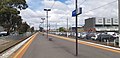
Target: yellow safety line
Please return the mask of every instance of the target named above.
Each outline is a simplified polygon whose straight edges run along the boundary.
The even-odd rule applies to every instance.
[[[78,40],[78,41],[79,44],[83,44],[89,46],[90,46],[101,49],[113,52],[120,53],[120,51],[119,50],[115,50],[113,49],[107,48],[100,46],[98,46],[94,44],[89,44],[86,42],[81,42]],[[49,36],[57,37],[58,38],[70,41],[72,42],[76,42],[76,40],[74,39],[72,39],[60,36],[49,34]]]
[[[25,53],[29,46],[35,38],[37,34],[36,34],[34,35],[33,35],[31,39],[20,49],[16,52],[14,57],[12,58],[22,58],[23,54]],[[97,46],[93,44],[89,44],[85,42],[81,42],[78,40],[79,45],[80,44],[84,44],[85,45],[90,46],[101,49],[106,50],[113,52],[120,53],[120,51],[112,49],[99,46]],[[58,38],[66,40],[73,42],[75,42],[75,39],[72,39],[60,36],[49,34],[49,36],[57,37]]]
[[[32,42],[35,38],[38,33],[37,33],[33,35],[32,35],[31,39],[25,44],[22,46],[24,47],[22,47],[14,54],[13,58],[22,58],[23,55],[26,51]]]

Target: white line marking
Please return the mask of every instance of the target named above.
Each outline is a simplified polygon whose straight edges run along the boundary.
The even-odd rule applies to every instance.
[[[30,40],[32,36],[28,38],[15,46],[0,56],[0,58],[7,58],[11,55],[23,45],[29,40]]]
[[[119,50],[120,52],[120,48],[113,47],[100,44],[92,43],[93,42],[88,42],[80,40],[78,41],[83,42],[84,42],[88,44],[93,44],[94,45],[103,47],[113,49],[115,50]]]

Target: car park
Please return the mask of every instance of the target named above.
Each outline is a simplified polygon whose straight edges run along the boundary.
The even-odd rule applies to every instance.
[[[80,38],[83,39],[85,39],[87,34],[86,32],[81,32],[80,34]]]
[[[69,37],[71,33],[70,32],[66,33],[68,34]]]
[[[97,39],[95,39],[101,42],[107,42],[107,40],[110,41],[114,41],[114,39],[112,35],[104,33],[105,34],[99,34]]]
[[[88,40],[92,40],[92,37],[95,37],[96,33],[87,33],[86,38]]]
[[[98,36],[100,33],[95,33],[95,35],[90,38],[93,40],[97,40]]]

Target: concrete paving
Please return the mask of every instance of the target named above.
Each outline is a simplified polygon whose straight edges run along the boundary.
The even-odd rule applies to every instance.
[[[120,58],[120,54],[118,53],[116,53],[100,49],[99,49],[92,47],[80,44],[79,45],[79,55],[77,56],[75,56],[75,44],[76,43],[65,40],[57,38],[52,37],[50,38],[53,38],[53,41],[48,41],[50,40],[46,39],[46,37],[39,34],[29,47],[25,53],[22,58]]]

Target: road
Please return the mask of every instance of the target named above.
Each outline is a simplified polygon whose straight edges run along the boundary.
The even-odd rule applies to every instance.
[[[81,44],[79,44],[79,55],[77,56],[75,56],[75,44],[76,43],[72,42],[58,38],[52,37],[50,38],[53,38],[53,41],[48,41],[48,39],[46,39],[46,37],[40,34],[38,34],[32,42],[26,51],[23,55],[22,58],[120,58],[120,54],[115,52],[108,51],[106,50],[100,49],[93,47]]]

